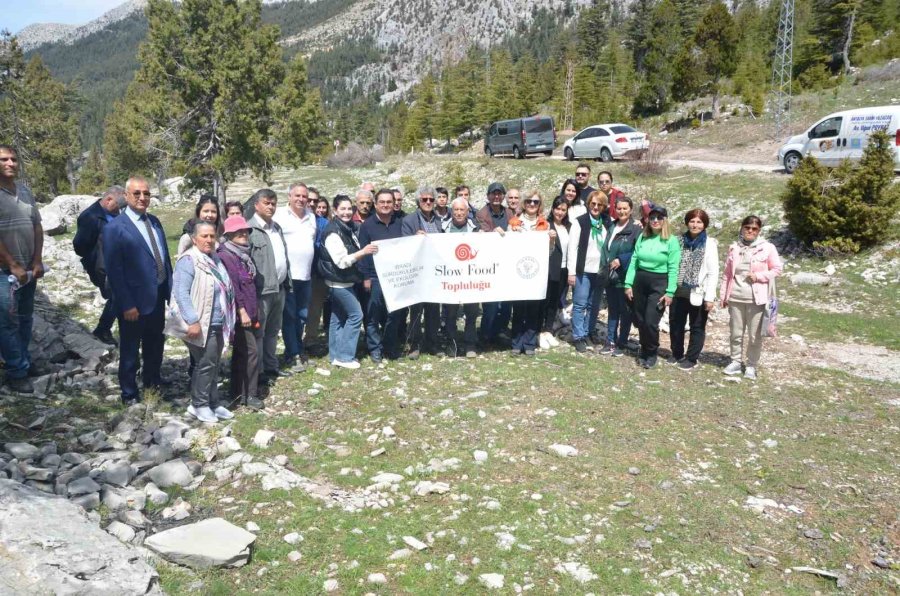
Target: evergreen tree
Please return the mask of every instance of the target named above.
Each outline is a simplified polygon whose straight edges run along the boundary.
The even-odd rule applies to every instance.
[[[644,116],[662,113],[670,105],[672,98],[671,90],[674,77],[674,62],[681,48],[680,44],[681,32],[673,0],[663,0],[653,11],[648,24],[647,50],[644,60],[645,73],[633,105],[633,113],[638,116]]]
[[[629,54],[616,31],[611,31],[607,45],[595,70],[597,75],[599,89],[606,97],[608,103],[606,119],[613,121],[624,120],[629,116],[634,96],[634,74]]]
[[[415,102],[410,106],[404,130],[403,149],[410,150],[420,147],[423,141],[430,143],[434,133],[433,124],[434,113],[436,102],[434,78],[428,74],[421,82],[417,88]]]
[[[18,155],[24,155],[24,133],[18,107],[22,99],[22,79],[24,75],[25,65],[23,53],[16,38],[4,29],[0,34],[0,140],[15,147]],[[27,181],[27,165],[23,160],[20,164],[19,176]]]
[[[88,157],[79,172],[78,181],[76,192],[79,194],[92,194],[101,192],[109,186],[109,182],[102,162],[102,158],[99,150],[95,148],[89,152]]]
[[[809,32],[813,38],[808,38],[804,48],[807,62],[825,64],[833,74],[849,69],[853,33],[862,0],[812,0],[812,19]]]
[[[610,8],[607,0],[592,0],[591,6],[582,9],[578,17],[576,31],[578,39],[578,49],[580,57],[592,66],[600,60],[603,48],[605,46],[610,28],[609,17]]]
[[[272,107],[273,128],[271,133],[277,162],[298,167],[312,154],[320,150],[324,141],[323,134],[324,114],[318,89],[311,89],[308,84],[306,63],[302,55],[298,53],[290,62],[284,79],[279,86]]]
[[[226,186],[241,169],[248,168],[265,179],[272,167],[266,148],[269,136],[270,115],[268,102],[284,72],[276,27],[265,25],[260,20],[261,0],[185,0],[178,5],[166,0],[149,0],[146,9],[149,26],[148,36],[140,51],[140,69],[136,78],[154,91],[170,97],[167,113],[161,118],[155,113],[152,122],[153,132],[171,130],[175,157],[186,164],[186,181],[189,188],[210,187],[220,199],[224,199]]]
[[[658,4],[658,0],[634,0],[629,7],[629,18],[627,24],[626,43],[632,52],[634,68],[639,73],[645,73],[645,60],[651,33],[650,29],[653,13]]]

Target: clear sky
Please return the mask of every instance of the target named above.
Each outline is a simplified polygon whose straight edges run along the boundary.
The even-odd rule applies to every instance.
[[[123,3],[126,0],[0,0],[0,29],[7,29],[15,33],[32,23],[59,23],[79,25],[84,24],[100,16],[109,10]]]

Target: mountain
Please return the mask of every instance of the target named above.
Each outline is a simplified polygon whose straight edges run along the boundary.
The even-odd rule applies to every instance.
[[[29,25],[15,34],[24,52],[46,44],[57,44],[70,45],[79,40],[90,35],[103,30],[113,24],[130,17],[143,10],[146,5],[146,0],[128,0],[119,6],[105,13],[100,17],[80,26],[57,24],[38,23]]]

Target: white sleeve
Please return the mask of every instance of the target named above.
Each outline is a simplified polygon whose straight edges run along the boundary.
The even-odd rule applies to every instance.
[[[567,266],[569,270],[569,275],[575,275],[574,267],[576,266],[577,262],[579,240],[581,235],[579,222],[576,220],[571,223],[568,239],[567,256]]]
[[[718,244],[716,239],[708,238],[705,252],[705,256],[707,263],[707,272],[706,285],[704,295],[704,301],[709,302],[715,302],[716,296],[716,290],[719,278],[719,263]]]
[[[345,269],[351,267],[355,262],[354,258],[349,254],[340,237],[337,233],[331,233],[325,238],[324,247],[329,255],[338,268]]]

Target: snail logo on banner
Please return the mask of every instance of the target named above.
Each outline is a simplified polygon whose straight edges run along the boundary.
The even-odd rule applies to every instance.
[[[460,242],[460,235],[425,234],[378,242],[379,251],[373,258],[388,308],[392,311],[422,302],[451,304],[544,299],[546,292],[549,251],[549,235],[545,232],[531,232],[518,234],[465,233],[465,242]]]

